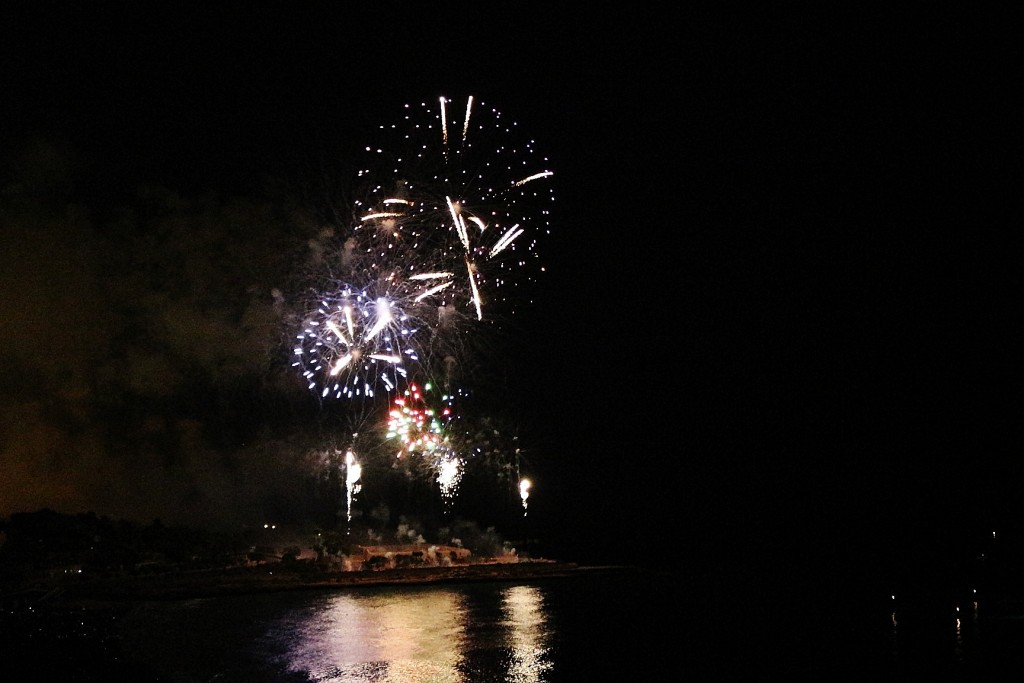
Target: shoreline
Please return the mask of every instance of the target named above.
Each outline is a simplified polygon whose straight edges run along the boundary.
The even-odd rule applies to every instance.
[[[211,600],[299,591],[355,591],[390,586],[415,590],[432,585],[496,582],[560,582],[589,576],[621,573],[629,582],[635,567],[617,566],[582,566],[569,562],[538,560],[515,562],[482,562],[443,567],[432,566],[392,569],[326,572],[316,567],[290,564],[274,564],[231,569],[158,574],[129,577],[100,577],[82,580],[41,581],[18,587],[0,596],[6,603],[0,623],[0,638],[11,652],[6,665],[13,670],[31,670],[46,680],[71,677],[75,680],[153,682],[168,681],[163,672],[152,667],[147,658],[127,645],[124,634],[134,618],[144,618],[151,606],[187,605],[194,600]]]
[[[582,566],[572,562],[544,560],[528,560],[517,562],[485,562],[447,566],[432,566],[332,572],[304,571],[278,564],[237,570],[98,579],[57,586],[61,599],[75,602],[161,600],[177,600],[280,591],[369,587],[431,585],[435,584],[497,581],[524,581],[598,574],[636,571],[635,567],[618,565]]]

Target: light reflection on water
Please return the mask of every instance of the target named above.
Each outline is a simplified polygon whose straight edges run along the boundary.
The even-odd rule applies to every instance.
[[[767,672],[808,674],[803,680],[879,680],[936,680],[930,673],[952,670],[988,681],[1000,669],[1024,670],[1024,605],[988,603],[971,595],[964,602],[886,594],[872,598],[850,580],[850,590],[839,598],[830,592],[758,596],[736,591],[738,584],[702,584],[682,589],[678,577],[637,572],[586,576],[548,581],[301,591],[142,604],[121,626],[128,654],[146,668],[132,683],[401,683],[576,683],[657,680],[669,669],[690,680],[764,680]]]
[[[546,643],[551,634],[546,620],[541,597],[537,588],[529,586],[512,586],[502,592],[510,635],[512,656],[511,667],[507,681],[542,681],[541,675],[549,670],[551,665],[547,658],[548,650]]]
[[[989,681],[998,670],[1024,671],[1024,603],[986,600],[973,594],[950,601],[930,594],[877,594],[873,584],[859,586],[855,575],[844,582],[842,595],[828,590],[765,592],[735,581],[687,583],[680,576],[641,572],[593,574],[548,581],[315,590],[139,604],[118,626],[127,654],[141,669],[131,683],[390,683],[405,681],[412,683],[576,683],[660,680],[667,669],[691,680],[764,680],[766,672],[807,673],[803,680],[863,680],[936,680],[919,674],[952,670]]]
[[[536,586],[510,585],[496,591],[471,591],[441,588],[395,591],[335,594],[313,609],[298,610],[285,615],[267,635],[271,649],[283,648],[282,660],[288,672],[306,674],[309,680],[326,683],[416,683],[420,682],[459,683],[482,680],[480,675],[498,676],[493,679],[521,683],[543,683],[551,666],[547,643],[552,634],[545,612],[543,591]]]

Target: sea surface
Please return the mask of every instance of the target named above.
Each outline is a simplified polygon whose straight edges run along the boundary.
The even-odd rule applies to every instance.
[[[535,683],[608,681],[907,680],[1022,680],[1024,676],[1024,605],[939,595],[901,599],[845,576],[842,582],[815,583],[805,576],[744,577],[741,571],[727,577],[691,576],[672,572],[624,569],[520,582],[489,582],[418,586],[315,589],[213,598],[140,602],[123,609],[106,625],[111,637],[91,640],[70,657],[54,640],[52,657],[40,649],[24,680],[176,682],[462,683],[495,682]],[[106,652],[101,659],[86,651],[99,643]],[[4,659],[16,661],[26,652],[7,652]]]

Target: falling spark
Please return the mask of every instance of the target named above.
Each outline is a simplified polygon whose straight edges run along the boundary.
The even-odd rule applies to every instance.
[[[473,96],[469,96],[467,100],[466,110],[465,115],[462,136],[462,142],[464,146],[465,144],[469,128],[470,118],[470,114],[473,101]]]
[[[471,299],[474,304],[478,320],[483,320],[482,307],[482,301],[476,281],[474,264],[467,260],[466,263],[469,281],[471,289]]]
[[[353,358],[353,354],[347,354],[338,359],[328,372],[331,377],[337,376],[343,368],[344,369],[350,363]]]
[[[434,294],[447,288],[453,284],[452,282],[447,282],[435,286],[425,291],[419,295],[414,299],[415,302],[419,302],[428,297]]]
[[[448,140],[447,129],[446,98],[442,96],[440,99],[441,127],[442,135],[442,143],[445,153],[447,153]]]
[[[342,330],[337,325],[333,320],[327,320],[326,325],[338,338],[341,341],[345,344],[351,346],[352,343]],[[351,316],[348,314],[350,333],[352,328],[351,321]]]
[[[406,215],[400,212],[379,212],[365,215],[360,220],[363,222],[376,219],[382,218],[386,218],[401,217]]]
[[[376,306],[377,318],[376,322],[367,333],[366,338],[370,341],[393,320],[388,301],[383,298],[378,298]]]
[[[502,251],[520,235],[523,233],[523,229],[519,229],[518,224],[513,226],[506,232],[490,251],[489,256],[492,257]]]
[[[542,171],[544,172],[537,173],[512,183],[513,186],[518,187],[535,180],[546,177],[549,177],[553,175],[553,172],[549,171]]]
[[[435,272],[431,273],[414,274],[410,276],[410,280],[434,279],[451,277],[453,273],[447,272]]]

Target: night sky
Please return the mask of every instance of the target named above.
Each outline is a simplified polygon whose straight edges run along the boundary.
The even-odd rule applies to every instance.
[[[474,96],[516,119],[552,160],[557,200],[544,256],[547,273],[495,344],[485,372],[517,425],[535,482],[526,529],[557,556],[598,558],[604,543],[638,548],[665,541],[699,555],[738,555],[770,547],[798,553],[879,556],[895,549],[963,548],[989,528],[1018,529],[1024,521],[1019,454],[1020,336],[1009,194],[1019,141],[1003,99],[1017,84],[1003,69],[1014,48],[974,17],[910,10],[823,10],[810,3],[776,15],[681,9],[677,15],[600,9],[574,16],[520,7],[406,13],[400,6],[357,11],[317,3],[265,10],[230,3],[203,8],[0,9],[0,284],[0,516],[40,508],[202,524],[243,524],[262,514],[302,517],[309,467],[290,429],[327,439],[308,393],[280,354],[289,335],[274,292],[287,292],[302,265],[303,250],[345,199],[357,155],[405,103]]]

